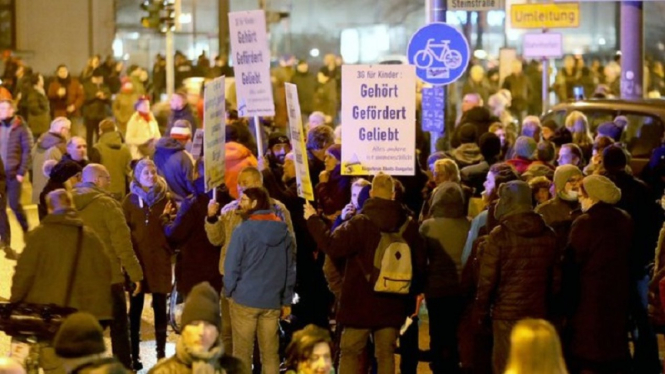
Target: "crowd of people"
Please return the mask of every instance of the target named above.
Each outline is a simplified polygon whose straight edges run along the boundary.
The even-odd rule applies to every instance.
[[[665,324],[659,288],[665,274],[662,258],[665,232],[659,204],[665,183],[665,147],[656,149],[645,170],[633,170],[625,132],[629,119],[621,116],[592,130],[585,114],[572,111],[563,123],[541,122],[539,109],[530,105],[529,83],[521,78],[521,61],[497,92],[486,90],[483,67],[472,66],[454,130],[431,152],[417,121],[417,164],[415,176],[378,175],[353,178],[341,173],[342,125],[334,126],[340,109],[341,61],[330,54],[315,77],[308,72],[308,63],[285,56],[273,71],[276,106],[275,117],[254,123],[238,117],[232,97],[227,104],[224,185],[206,192],[202,152],[192,136],[201,126],[202,109],[181,89],[170,98],[168,119],[161,126],[151,108],[151,98],[162,94],[163,60],[157,60],[151,79],[145,70],[94,57],[77,79],[61,65],[45,91],[43,77],[6,58],[5,89],[0,97],[0,236],[6,257],[17,260],[10,301],[70,306],[83,313],[71,316],[53,342],[42,346],[42,368],[51,373],[108,365],[142,371],[141,316],[147,293],[151,296],[158,364],[150,370],[155,373],[280,371],[284,366],[297,373],[329,373],[335,366],[340,373],[397,373],[395,354],[399,352],[401,373],[415,373],[420,358],[417,328],[408,328],[424,300],[429,316],[430,349],[426,358],[433,373],[660,373],[656,334]],[[286,134],[285,82],[295,82],[302,91],[308,163],[315,199],[311,203],[300,198],[293,145]],[[174,288],[186,299],[175,357],[165,357],[168,331],[167,296]],[[220,58],[212,67],[203,55],[194,67],[182,55],[177,59],[178,85],[189,75],[233,75]],[[30,231],[20,197],[23,181],[32,180],[32,199],[40,211],[40,225]],[[21,254],[11,248],[7,203],[27,236]],[[28,75],[33,89],[45,95],[43,116],[35,116],[26,82]],[[110,329],[114,361],[103,361],[102,327]],[[294,338],[287,349],[279,332],[287,322]],[[72,133],[77,122],[85,124],[85,135]]]

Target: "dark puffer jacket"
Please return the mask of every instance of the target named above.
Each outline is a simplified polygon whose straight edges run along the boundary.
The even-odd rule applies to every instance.
[[[558,289],[560,282],[560,272],[556,255],[556,236],[552,229],[547,226],[540,215],[533,212],[526,212],[505,216],[499,226],[493,229],[487,241],[486,248],[481,259],[479,278],[475,309],[481,316],[488,314],[492,305],[492,320],[519,320],[527,317],[538,318],[546,317],[548,313],[549,296]]]
[[[377,198],[370,198],[363,207],[362,212],[340,226],[330,236],[327,232],[327,226],[319,217],[310,217],[307,222],[310,232],[317,242],[319,248],[334,260],[346,259],[345,277],[343,281],[338,320],[342,324],[349,327],[366,329],[371,328],[399,327],[409,313],[408,309],[410,297],[401,295],[376,293],[373,289],[374,285],[366,281],[364,269],[372,269],[375,251],[381,238],[380,232],[397,232],[407,219],[407,212],[399,202]],[[413,265],[413,282],[410,290],[413,295],[422,292],[426,261],[426,253],[423,241],[418,232],[417,224],[413,220],[402,236],[410,246]]]

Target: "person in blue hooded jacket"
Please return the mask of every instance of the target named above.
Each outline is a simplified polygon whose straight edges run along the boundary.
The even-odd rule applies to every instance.
[[[228,249],[224,266],[224,295],[231,300],[230,309],[233,343],[233,356],[239,359],[247,370],[251,369],[254,339],[257,335],[264,373],[279,373],[279,349],[278,324],[279,318],[289,316],[293,297],[296,277],[294,251],[294,243],[287,226],[270,208],[271,204],[268,192],[263,187],[244,190],[240,202],[240,213],[243,217],[243,222],[234,230]]]

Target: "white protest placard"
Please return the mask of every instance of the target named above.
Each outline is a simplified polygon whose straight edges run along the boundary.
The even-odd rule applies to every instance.
[[[270,71],[270,53],[266,30],[265,12],[260,10],[229,13],[230,38],[235,79],[238,111],[240,117],[266,116],[273,116],[275,111],[272,90]]]
[[[532,33],[523,35],[523,56],[531,58],[559,58],[563,56],[563,45],[562,34],[558,33],[552,33],[548,32],[546,33]]]
[[[314,201],[314,194],[309,172],[308,158],[304,136],[298,94],[296,85],[289,83],[285,83],[285,89],[287,105],[287,109],[289,120],[289,136],[295,159],[296,176],[298,196],[310,201]]]
[[[415,65],[342,65],[342,123],[344,127],[342,133],[342,175],[365,175],[383,172],[392,175],[415,175],[415,128],[416,84]]]
[[[205,179],[206,190],[209,191],[224,183],[225,173],[225,125],[226,121],[225,106],[225,77],[219,77],[206,84],[204,92],[204,159]]]

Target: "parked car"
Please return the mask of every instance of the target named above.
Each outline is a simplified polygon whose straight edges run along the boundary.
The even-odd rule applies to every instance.
[[[659,99],[637,99],[633,100],[613,99],[592,99],[572,102],[560,103],[542,116],[542,120],[554,120],[559,126],[563,126],[567,115],[573,111],[580,111],[587,116],[591,132],[595,135],[597,127],[602,123],[609,122],[620,115],[626,116],[629,123],[624,132],[622,140],[626,145],[632,156],[631,167],[635,175],[639,175],[644,167],[648,162],[653,150],[661,144],[665,130],[665,100]]]

